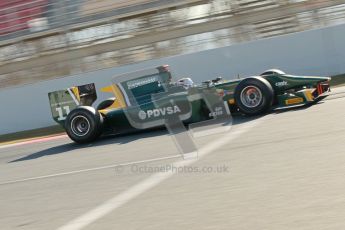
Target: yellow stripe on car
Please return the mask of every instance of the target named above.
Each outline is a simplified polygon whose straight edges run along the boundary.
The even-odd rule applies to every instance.
[[[102,88],[101,91],[104,92],[113,93],[115,97],[116,98],[114,102],[111,106],[106,109],[100,111],[101,113],[106,114],[109,109],[116,109],[128,107],[127,106],[125,102],[124,98],[121,91],[120,90],[117,85],[109,85],[109,86]]]
[[[123,108],[127,107],[127,105],[124,99],[124,97],[122,93],[117,85],[113,85],[111,86],[112,88],[114,93],[117,100],[114,101],[117,101],[117,107],[115,108]]]
[[[80,96],[79,92],[78,87],[71,87],[71,89],[73,93],[76,97],[79,102],[80,102]]]
[[[285,104],[287,105],[291,105],[303,103],[304,101],[304,99],[300,97],[296,98],[294,98],[285,100]]]
[[[306,96],[307,101],[309,101],[309,102],[314,100],[314,95],[313,97],[312,93],[314,89],[306,89],[304,92],[305,98]]]

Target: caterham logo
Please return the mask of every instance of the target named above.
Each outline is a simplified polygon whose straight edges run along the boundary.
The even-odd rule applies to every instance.
[[[288,85],[288,82],[284,81],[280,82],[277,82],[275,85],[278,87],[282,87]]]
[[[157,117],[179,113],[181,112],[180,108],[176,105],[174,106],[167,107],[161,108],[159,108],[151,110],[143,111],[144,110],[139,111],[138,115],[141,120],[143,120],[154,117],[154,118]]]

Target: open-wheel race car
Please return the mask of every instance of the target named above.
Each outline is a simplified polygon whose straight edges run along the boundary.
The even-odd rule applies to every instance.
[[[239,113],[251,116],[266,113],[271,110],[307,105],[323,99],[330,90],[329,77],[316,77],[288,75],[279,70],[269,70],[258,76],[226,81],[219,78],[197,85],[189,78],[182,78],[176,82],[172,82],[172,76],[168,66],[160,66],[156,68],[143,70],[114,77],[111,85],[101,89],[102,92],[113,93],[113,97],[103,101],[96,107],[91,107],[97,98],[95,84],[88,84],[48,93],[53,119],[63,127],[70,138],[74,141],[80,143],[85,143],[93,141],[103,134],[122,134],[163,126],[166,119],[179,119],[185,124],[202,122],[224,114],[230,114]]]

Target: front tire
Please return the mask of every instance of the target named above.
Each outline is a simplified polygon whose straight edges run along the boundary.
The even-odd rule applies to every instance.
[[[271,109],[273,102],[274,96],[274,92],[272,87],[268,81],[261,77],[251,77],[245,79],[239,83],[235,90],[235,100],[238,107],[241,112],[247,115],[258,115],[266,112]]]
[[[101,114],[96,110],[92,107],[88,106],[81,106],[71,111],[67,117],[65,122],[65,126],[66,132],[70,138],[74,141],[78,143],[87,143],[91,142],[95,140],[102,134],[103,126],[103,118]]]

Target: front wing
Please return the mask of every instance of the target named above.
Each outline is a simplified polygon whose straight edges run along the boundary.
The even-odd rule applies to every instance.
[[[308,88],[304,89],[291,93],[286,93],[282,95],[277,95],[277,100],[278,104],[277,105],[274,109],[281,109],[295,107],[302,106],[314,103],[319,101],[327,97],[330,91],[330,87],[329,82],[322,82],[317,85],[316,88]]]

